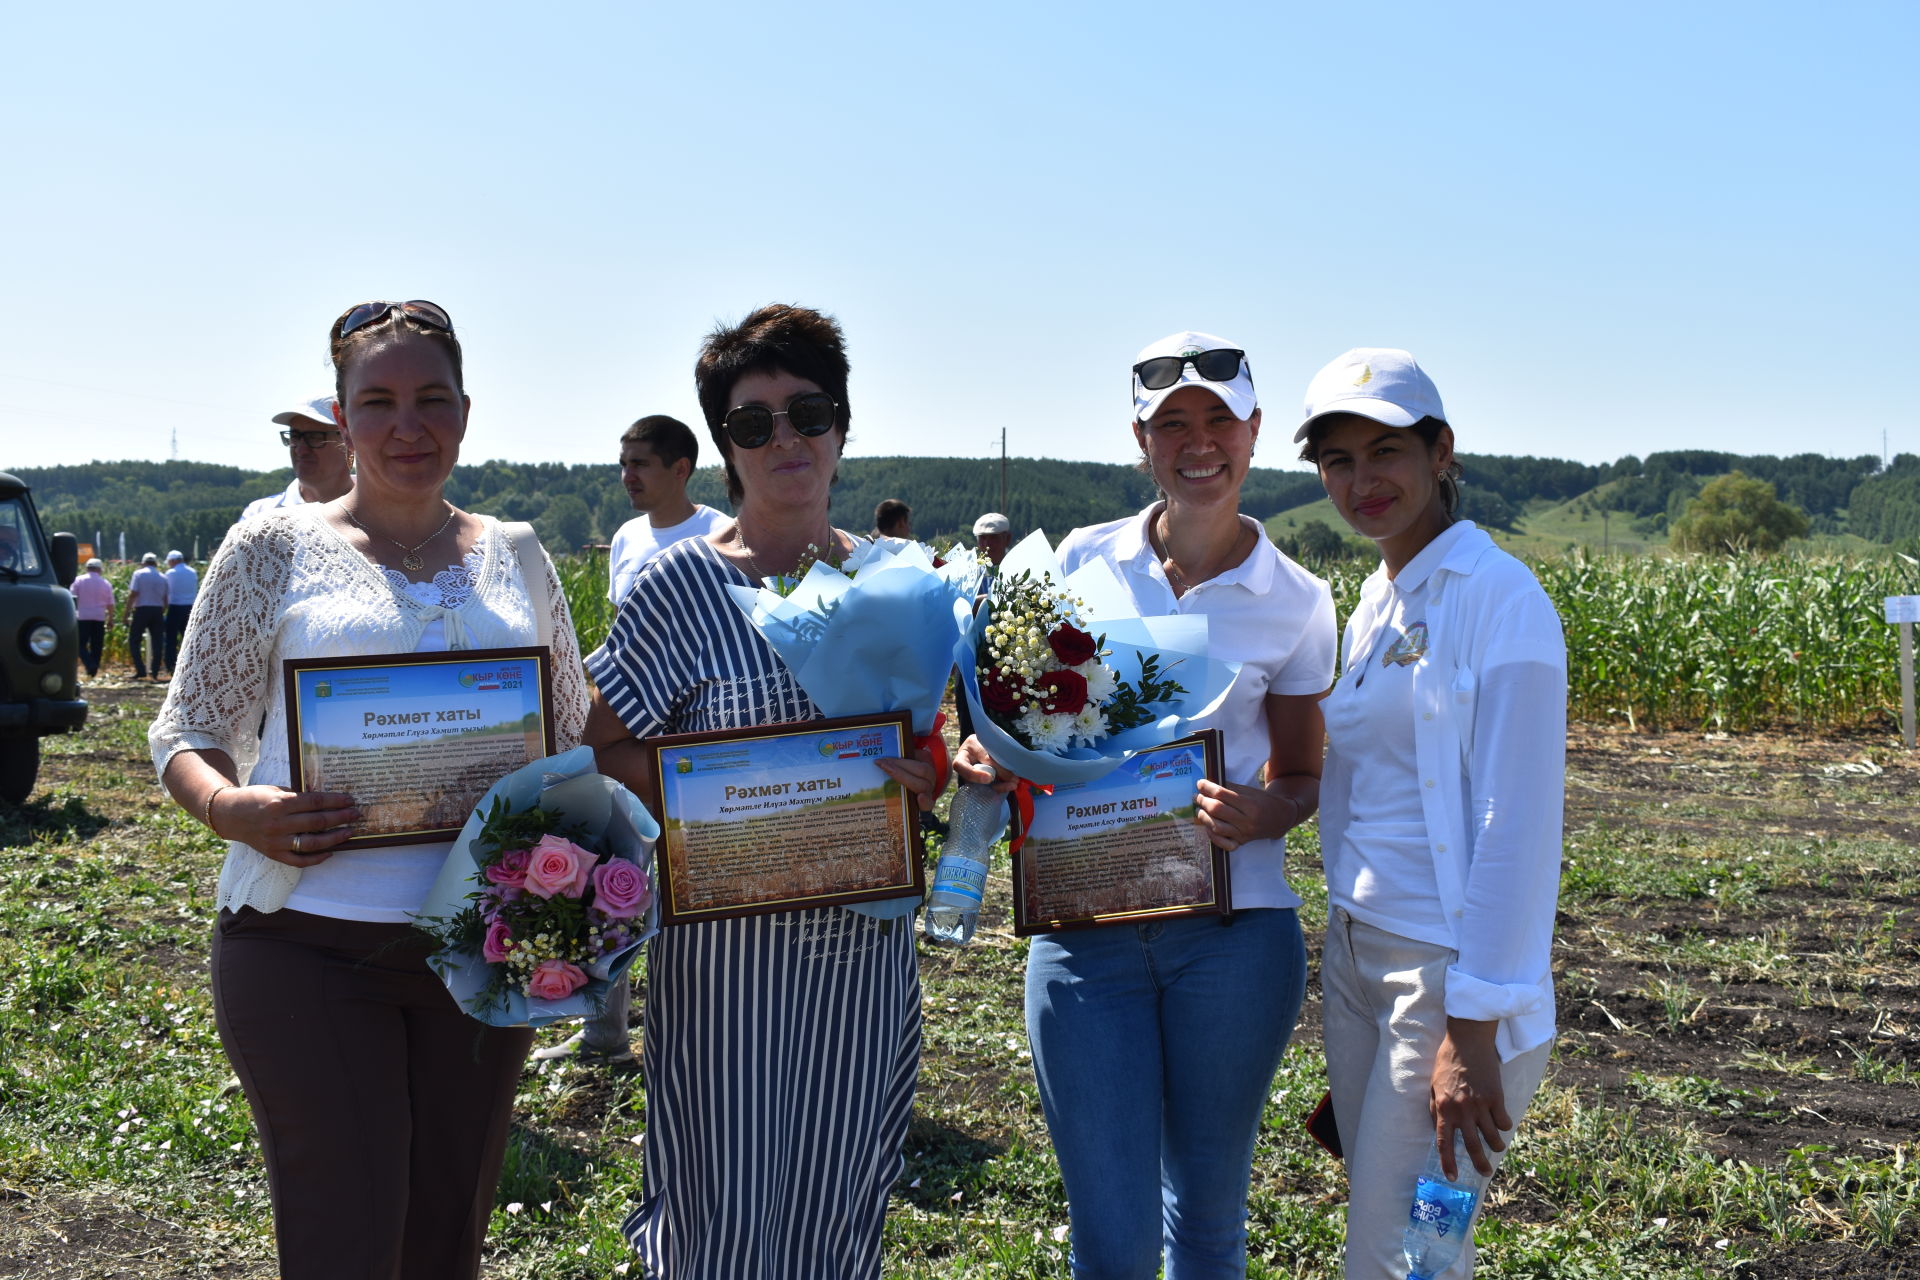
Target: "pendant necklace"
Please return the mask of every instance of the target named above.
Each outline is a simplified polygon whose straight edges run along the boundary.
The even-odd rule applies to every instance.
[[[401,563],[408,572],[418,572],[425,568],[425,561],[419,554],[421,549],[445,531],[457,513],[457,509],[448,504],[448,513],[446,519],[430,536],[411,548],[396,539],[380,534],[382,540],[389,541],[404,551]],[[371,538],[376,536],[360,521],[343,502],[342,510],[353,525]]]

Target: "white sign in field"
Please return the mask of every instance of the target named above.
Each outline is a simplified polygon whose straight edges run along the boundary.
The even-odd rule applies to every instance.
[[[1884,597],[1885,621],[1891,624],[1920,622],[1920,595]]]

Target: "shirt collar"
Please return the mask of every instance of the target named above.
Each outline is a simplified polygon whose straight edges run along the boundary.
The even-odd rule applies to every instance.
[[[1256,529],[1257,544],[1240,564],[1208,580],[1205,586],[1237,585],[1257,594],[1270,590],[1276,569],[1278,553],[1263,525],[1243,514],[1237,518]],[[1139,572],[1147,573],[1159,563],[1149,535],[1151,524],[1164,508],[1165,502],[1155,502],[1116,532],[1113,544],[1116,559],[1132,566]]]
[[[1435,572],[1443,568],[1454,573],[1469,573],[1480,554],[1491,541],[1488,535],[1470,521],[1460,520],[1450,525],[1423,548],[1395,575],[1392,585],[1401,592],[1410,593],[1421,589]]]

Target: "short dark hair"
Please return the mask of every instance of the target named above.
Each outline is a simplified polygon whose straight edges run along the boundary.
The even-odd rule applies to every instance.
[[[622,435],[621,444],[640,443],[651,449],[662,462],[669,467],[684,458],[697,467],[699,449],[697,438],[687,425],[668,415],[649,415],[634,422]]]
[[[1459,484],[1464,472],[1456,453],[1454,461],[1439,477],[1441,494],[1446,514],[1451,518],[1456,512],[1460,501]],[[1312,424],[1298,456],[1303,461],[1317,465],[1319,452],[1328,424],[1343,416],[1364,416],[1333,413],[1316,420]],[[1429,449],[1433,447],[1441,431],[1450,429],[1449,424],[1440,418],[1427,414],[1405,429],[1415,433]]]
[[[395,306],[385,316],[359,327],[343,337],[340,331],[347,318],[363,303],[342,312],[330,328],[329,354],[335,369],[336,400],[344,415],[347,403],[344,389],[348,361],[354,352],[379,340],[388,340],[407,335],[423,337],[442,347],[450,363],[456,392],[464,393],[463,352],[458,339],[452,331],[420,323]]]
[[[904,501],[890,497],[878,503],[874,511],[873,522],[875,530],[884,535],[891,529],[901,524],[910,522],[911,509]]]
[[[843,447],[851,420],[847,389],[849,368],[841,326],[830,315],[792,304],[770,304],[757,309],[735,326],[719,325],[707,336],[697,359],[695,373],[698,399],[712,438],[721,456],[729,498],[737,507],[743,495],[732,457],[732,444],[722,425],[735,384],[748,374],[781,372],[816,383],[837,404],[836,429]]]

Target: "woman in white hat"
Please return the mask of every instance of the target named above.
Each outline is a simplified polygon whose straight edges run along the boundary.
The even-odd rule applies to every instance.
[[[1433,382],[1404,350],[1365,347],[1345,353],[1315,375],[1296,437],[1343,519],[1379,547],[1382,557],[1345,629],[1342,677],[1323,704],[1329,741],[1319,830],[1331,905],[1322,972],[1326,1052],[1335,1116],[1350,1178],[1345,1274],[1351,1280],[1402,1280],[1408,1269],[1401,1247],[1416,1179],[1437,1144],[1445,1172],[1491,1174],[1544,1072],[1555,1031],[1549,955],[1557,896],[1563,799],[1566,680],[1565,650],[1557,613],[1529,570],[1470,522],[1456,519],[1458,468],[1446,415]],[[1471,1242],[1441,1275],[1456,1280],[1474,1269]],[[1474,1170],[1459,1170],[1456,1136]]]
[[[1286,834],[1316,810],[1323,739],[1318,702],[1332,679],[1336,624],[1328,586],[1277,551],[1260,523],[1240,513],[1239,498],[1260,432],[1260,412],[1245,352],[1212,335],[1183,331],[1146,347],[1133,366],[1133,437],[1162,496],[1136,516],[1071,532],[1057,550],[1065,571],[1101,558],[1114,569],[1140,615],[1197,614],[1207,617],[1210,656],[1242,665],[1218,711],[1195,726],[1223,731],[1225,782],[1200,782],[1199,820],[1230,857],[1232,914],[1113,925],[1034,938],[1028,951],[1027,1022],[1040,1092],[1069,1200],[1073,1275],[1081,1280],[1150,1280],[1162,1272],[1179,1280],[1245,1275],[1247,1190],[1260,1117],[1305,992],[1305,958],[1294,894],[1283,875]],[[969,738],[957,769],[963,781],[990,781],[978,741]],[[1011,772],[997,769],[1001,788],[1011,787]]]

